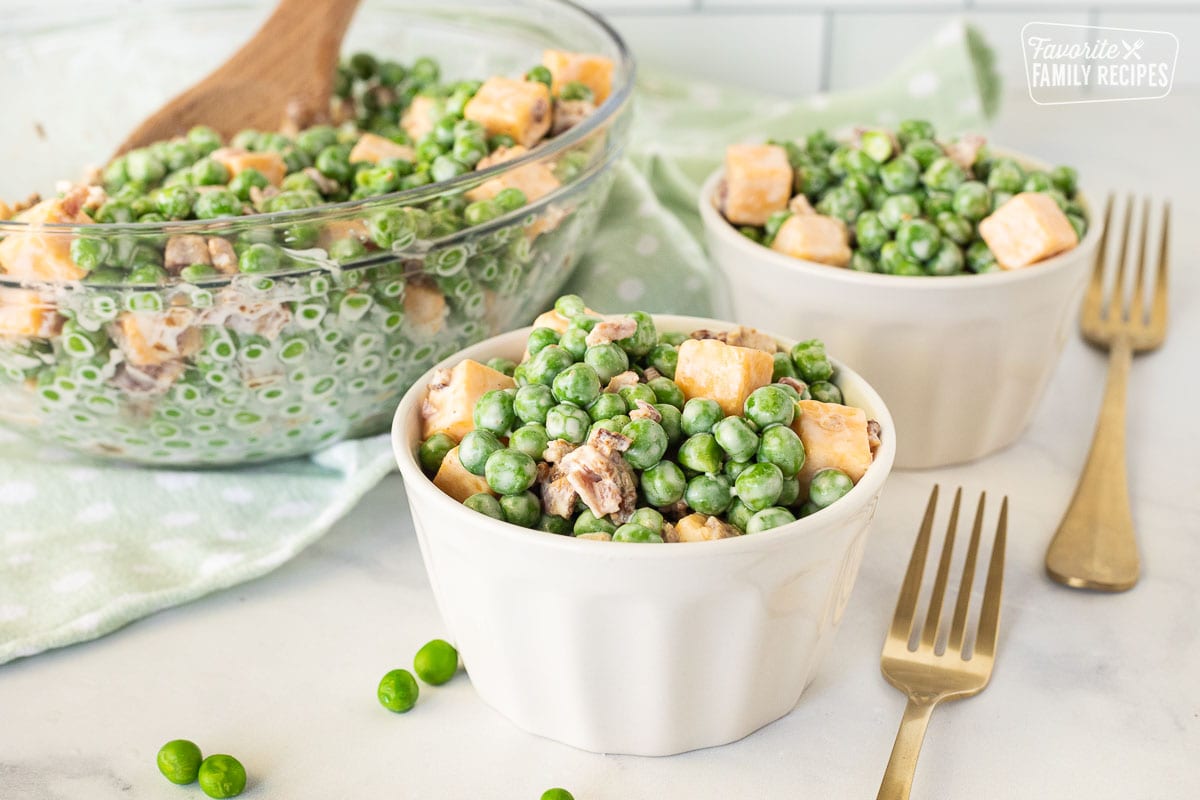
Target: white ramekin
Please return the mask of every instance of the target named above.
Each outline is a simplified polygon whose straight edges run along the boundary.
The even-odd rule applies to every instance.
[[[762,533],[718,541],[654,546],[587,541],[522,529],[469,510],[438,490],[422,472],[415,456],[420,434],[419,410],[432,370],[405,395],[396,413],[392,436],[424,561],[439,608],[481,698],[524,730],[590,751],[644,755],[666,755],[735,741],[791,711],[812,678],[840,620],[859,568],[872,515],[895,454],[892,419],[879,396],[860,376],[835,361],[845,399],[882,425],[882,442],[873,464],[853,491],[827,509],[791,524]],[[459,353],[438,366],[448,366],[463,358],[520,357],[529,328],[496,337]],[[655,316],[660,330],[728,329],[733,325],[700,318]]]
[[[726,278],[735,320],[801,339],[820,337],[831,351],[853,364],[888,401],[901,441],[896,460],[897,468],[929,468],[968,461],[988,455],[1014,442],[1028,425],[1065,344],[1075,308],[1102,233],[1102,220],[1088,207],[1090,226],[1081,244],[1070,251],[1021,270],[945,277],[897,276],[859,272],[789,257],[748,240],[723,218],[713,203],[724,170],[718,170],[705,181],[699,204],[710,254]],[[1016,156],[1022,162],[1041,169],[1032,159]]]

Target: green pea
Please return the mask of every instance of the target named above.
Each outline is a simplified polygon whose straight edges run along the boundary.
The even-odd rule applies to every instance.
[[[740,473],[735,482],[735,488],[739,499],[752,511],[756,512],[775,505],[783,490],[783,474],[777,465],[767,462],[760,462],[752,465]]]
[[[992,195],[992,208],[993,212],[998,209],[1010,200],[1013,195],[1007,192],[995,191]]]
[[[563,317],[569,320],[586,314],[586,305],[580,296],[572,294],[563,295],[556,299],[554,306],[554,310]]]
[[[516,367],[516,363],[509,359],[501,357],[495,357],[486,361],[486,366],[511,377]]]
[[[462,504],[472,510],[490,517],[497,520],[504,521],[504,517],[503,510],[497,498],[486,492],[481,492],[467,498]]]
[[[659,343],[669,345],[677,348],[690,338],[687,334],[675,331],[666,331],[659,334]]]
[[[314,163],[315,168],[325,176],[343,184],[349,184],[354,175],[354,169],[349,161],[349,151],[345,145],[337,144],[326,147],[317,154]]]
[[[941,244],[941,233],[935,225],[924,219],[913,219],[901,223],[896,232],[896,242],[901,254],[917,261],[924,261],[931,258]]]
[[[550,87],[553,81],[553,76],[549,69],[542,65],[537,65],[529,70],[524,76],[527,81],[542,83],[548,87]]]
[[[794,378],[798,377],[793,363],[789,355],[783,352],[778,352],[773,355],[773,368],[772,381],[776,382],[785,377]]]
[[[70,253],[72,259],[79,268],[87,272],[100,268],[110,256],[111,249],[107,240],[102,238],[82,236],[71,240]]]
[[[513,399],[513,410],[517,418],[526,423],[535,423],[544,424],[547,412],[556,405],[553,393],[549,386],[535,383],[524,386],[518,389]]]
[[[724,414],[719,404],[714,400],[706,398],[692,398],[685,402],[682,410],[681,423],[683,432],[689,436],[711,432],[713,426],[723,418]]]
[[[242,203],[233,192],[226,189],[218,189],[200,194],[196,199],[193,208],[193,214],[198,219],[211,219],[215,218],[240,215],[242,211]]]
[[[498,436],[505,436],[512,428],[516,421],[513,396],[503,390],[490,390],[482,395],[476,402],[473,411],[473,421],[476,428],[490,431]]]
[[[380,703],[384,708],[397,713],[404,713],[412,709],[416,704],[419,694],[419,686],[411,673],[403,669],[394,669],[384,675],[377,688],[377,696]]]
[[[155,285],[161,283],[166,279],[167,275],[166,271],[161,267],[155,264],[142,264],[137,266],[129,272],[127,279],[128,283],[134,285]]]
[[[159,181],[166,173],[166,167],[161,160],[154,155],[147,149],[137,149],[129,152],[125,158],[125,169],[129,179],[142,184],[153,184]]]
[[[802,167],[796,171],[795,183],[794,187],[797,193],[801,193],[807,196],[812,201],[819,196],[831,185],[833,177],[829,169],[819,164],[811,164]]]
[[[890,233],[877,212],[873,211],[864,211],[858,217],[855,224],[855,235],[857,247],[869,253],[877,252],[890,238]]]
[[[670,344],[660,343],[653,347],[647,356],[647,363],[667,378],[674,379],[678,361],[678,351],[676,347]]]
[[[845,495],[853,488],[854,484],[850,477],[843,471],[833,468],[828,468],[818,471],[812,478],[809,490],[809,499],[819,508],[825,508]]]
[[[723,458],[722,450],[713,434],[709,433],[702,433],[691,436],[680,445],[677,457],[679,464],[686,468],[699,473],[716,473],[721,469]]]
[[[585,363],[575,363],[558,374],[554,379],[552,385],[552,391],[555,399],[563,403],[571,403],[581,408],[585,408],[599,397],[601,387],[600,380],[595,370]]]
[[[231,176],[228,169],[223,163],[207,157],[198,160],[191,166],[191,174],[194,185],[201,186],[212,186],[228,184]]]
[[[659,463],[643,471],[640,478],[640,485],[643,494],[650,505],[658,507],[666,507],[679,501],[684,495],[686,484],[684,473],[680,467],[671,461],[660,461]]]
[[[576,406],[564,403],[551,408],[547,414],[545,423],[547,432],[551,439],[563,439],[574,444],[582,444],[587,437],[591,421],[586,411]]]
[[[919,202],[910,194],[900,194],[887,198],[879,209],[879,221],[890,231],[894,231],[905,221],[918,218],[921,214],[921,208]]]
[[[752,421],[761,429],[773,424],[790,425],[795,413],[795,403],[786,393],[776,387],[768,385],[755,390],[748,396],[744,404],[744,411],[745,417]]]
[[[456,674],[458,667],[458,651],[449,643],[441,639],[434,639],[422,646],[415,655],[413,665],[415,674],[424,682],[431,685],[442,685],[449,681]]]
[[[860,251],[855,250],[851,255],[851,259],[848,266],[853,270],[863,272],[879,272],[879,267],[871,257]]]
[[[983,240],[977,240],[968,247],[966,253],[966,262],[969,269],[974,272],[979,273],[991,272],[999,268],[994,255]]]
[[[991,194],[986,186],[978,181],[967,181],[959,186],[954,192],[953,205],[954,212],[964,219],[976,222],[989,214],[991,209]]]
[[[805,382],[810,384],[820,380],[829,380],[833,374],[833,366],[826,354],[823,341],[816,339],[799,342],[793,346],[790,353],[797,370]]]
[[[793,478],[804,465],[806,456],[802,442],[794,430],[784,425],[775,425],[762,432],[757,454],[758,461],[773,464],[779,468],[784,479]]]
[[[736,480],[739,475],[754,462],[746,460],[730,459],[726,461],[724,468],[724,474],[732,480]]]
[[[947,239],[943,241],[934,257],[927,262],[927,269],[931,275],[944,276],[959,274],[963,271],[965,260],[961,249],[958,244]]]
[[[588,347],[586,343],[588,332],[585,328],[572,325],[562,334],[558,345],[571,354],[572,358],[578,361],[584,360]]]
[[[1084,239],[1087,229],[1087,220],[1081,215],[1073,213],[1067,213],[1066,215],[1069,222],[1080,240]]]
[[[633,441],[623,455],[634,469],[647,469],[660,461],[668,449],[669,441],[667,433],[659,423],[650,419],[638,419],[630,422],[621,432]]]
[[[485,479],[492,490],[502,495],[516,495],[525,493],[536,482],[537,472],[537,464],[531,456],[519,450],[509,448],[497,450],[490,455],[485,463]]]
[[[550,328],[544,327],[533,328],[527,340],[527,350],[530,356],[533,356],[546,347],[550,345],[554,345],[558,343],[560,336],[558,332]]]
[[[435,474],[440,467],[447,453],[458,444],[452,438],[441,431],[432,435],[421,443],[418,452],[418,459],[424,471],[429,474]]]
[[[921,204],[926,217],[935,218],[940,214],[945,213],[953,214],[953,203],[954,193],[945,191],[932,190],[927,192]]]
[[[810,501],[806,501],[801,506],[799,510],[799,517],[804,518],[820,510],[820,508]]]
[[[546,790],[541,796],[540,800],[576,800],[568,790],[558,787]]]
[[[926,274],[920,262],[902,253],[893,241],[881,249],[880,264],[884,272],[888,274],[907,276],[920,276]]]
[[[606,420],[618,415],[624,415],[628,410],[625,402],[617,393],[601,393],[587,408],[589,416],[593,421]]]
[[[202,757],[200,749],[196,744],[188,740],[178,739],[167,742],[162,746],[158,752],[156,760],[159,771],[171,782],[180,785],[189,784],[197,780],[199,768],[202,761]]]
[[[817,203],[815,207],[819,213],[840,219],[848,225],[853,225],[859,213],[864,210],[866,206],[865,201],[861,195],[851,187],[844,185],[839,185],[826,192]]]
[[[623,433],[625,428],[629,425],[631,420],[627,415],[620,414],[609,418],[596,421],[590,426],[587,436],[589,438],[599,429],[605,429],[617,433]]]
[[[987,177],[987,186],[994,192],[1016,193],[1021,191],[1026,179],[1025,173],[1021,166],[1014,160],[1010,158],[1001,158],[993,161]]]
[[[783,489],[779,497],[776,502],[778,506],[789,507],[794,505],[799,498],[800,494],[800,485],[798,476],[794,476],[790,478],[784,478],[783,483]]]
[[[893,139],[890,132],[880,129],[864,131],[860,137],[860,146],[862,151],[876,162],[881,164],[889,159],[893,152]]]
[[[801,392],[796,386],[782,383],[774,383],[770,385],[788,394],[794,403],[804,398]],[[804,386],[803,382],[797,381],[802,386]],[[790,356],[787,357],[790,363]]]
[[[656,400],[655,404],[666,404],[682,409],[685,402],[683,392],[674,381],[666,377],[658,377],[650,380],[647,385],[654,393]]]
[[[767,219],[763,227],[764,234],[763,243],[768,245],[773,241],[779,230],[786,221],[794,215],[794,212],[789,209],[784,209],[772,213]]]
[[[205,758],[198,771],[198,783],[203,792],[211,798],[230,798],[238,796],[245,788],[247,777],[243,765],[234,757],[222,753]]]
[[[684,433],[682,427],[682,414],[677,407],[663,403],[654,404],[655,409],[659,412],[661,419],[659,423],[667,434],[670,445],[676,445],[684,439]]]
[[[880,167],[879,174],[881,183],[885,190],[893,194],[912,191],[920,185],[922,168],[918,161],[910,154],[901,154]]]
[[[630,386],[622,387],[619,391],[619,395],[624,399],[629,409],[635,409],[639,400],[653,405],[658,399],[654,391],[646,384],[641,383]]]
[[[229,181],[228,188],[243,202],[251,202],[251,189],[255,188],[264,189],[270,184],[265,175],[257,169],[249,168],[240,172]]]
[[[486,430],[476,429],[466,433],[459,444],[458,456],[463,467],[473,474],[479,476],[484,476],[486,464],[493,454],[505,448],[494,434]]]
[[[904,153],[916,161],[921,170],[928,168],[934,161],[944,155],[943,149],[934,141],[930,139],[915,139],[909,141],[905,147]]]
[[[300,132],[295,139],[296,146],[315,159],[323,149],[337,144],[337,132],[333,127],[326,125],[315,125]]]
[[[120,200],[110,199],[98,208],[94,217],[96,222],[104,224],[125,223],[134,221],[134,213],[130,204]]]
[[[966,219],[950,211],[944,211],[937,214],[935,218],[936,225],[945,238],[956,244],[964,246],[970,242],[974,235],[974,226]]]
[[[653,318],[645,312],[635,311],[628,314],[637,324],[634,334],[617,342],[631,357],[640,358],[646,356],[657,342],[658,336]]]
[[[543,513],[536,526],[538,530],[549,533],[560,535],[571,535],[571,522],[563,517],[555,515]]]
[[[554,379],[563,371],[576,362],[570,353],[558,345],[550,345],[543,348],[524,364],[526,375],[531,382],[552,386]]]
[[[598,517],[589,509],[584,509],[575,520],[572,532],[576,536],[588,533],[595,533],[599,532],[611,534],[616,530],[616,526],[605,517]]]
[[[589,102],[594,102],[594,94],[588,86],[579,81],[571,81],[564,84],[559,93],[559,99],[566,101],[570,101],[579,100]]]
[[[922,175],[922,181],[924,185],[931,189],[947,191],[953,191],[966,180],[966,174],[962,167],[948,157],[943,156],[932,162]]]
[[[633,523],[626,523],[617,528],[612,535],[612,541],[616,542],[639,543],[663,543],[663,538],[657,533],[641,525]]]
[[[499,498],[499,502],[503,516],[504,521],[522,527],[531,528],[538,524],[542,516],[542,509],[540,501],[534,493],[527,491],[521,494],[505,495]]]
[[[656,533],[661,534],[665,520],[662,514],[653,508],[644,507],[636,510],[630,517],[629,522],[640,525]]]
[[[612,343],[606,343],[598,345],[587,347],[584,357],[584,362],[592,368],[600,381],[605,384],[618,374],[625,372],[629,367],[629,358],[622,347]]]
[[[746,529],[747,534],[758,533],[773,528],[782,526],[796,520],[795,516],[785,508],[779,506],[775,506],[758,511],[749,519]]]
[[[1053,182],[1049,173],[1039,170],[1035,170],[1027,173],[1025,182],[1021,190],[1027,192],[1043,192],[1049,189],[1053,188]]]
[[[524,192],[515,187],[509,187],[502,190],[493,198],[493,202],[502,214],[518,210],[527,204],[527,198]]]
[[[734,498],[729,507],[726,514],[726,519],[742,531],[745,532],[751,519],[755,512],[750,509],[739,498]]]
[[[1057,166],[1050,171],[1050,178],[1055,188],[1062,192],[1066,197],[1073,197],[1077,191],[1078,175],[1074,168],[1067,166]]]
[[[531,422],[518,428],[511,433],[509,441],[509,446],[528,455],[538,461],[542,460],[546,448],[550,440],[544,425],[535,422]]]
[[[714,475],[702,474],[693,478],[688,482],[684,497],[685,502],[694,510],[700,513],[708,515],[716,515],[724,513],[732,501],[732,485],[730,479],[724,475]]]
[[[928,121],[916,119],[909,119],[900,122],[897,127],[897,136],[901,143],[905,145],[913,140],[924,139],[933,139],[935,134],[933,125]]]
[[[732,459],[738,461],[746,461],[751,459],[757,451],[759,444],[759,438],[746,420],[740,417],[726,417],[714,425],[712,429],[712,434],[720,448]]]
[[[483,137],[467,137],[459,137],[454,141],[451,151],[453,158],[458,162],[468,167],[473,167],[487,155],[487,147]]]

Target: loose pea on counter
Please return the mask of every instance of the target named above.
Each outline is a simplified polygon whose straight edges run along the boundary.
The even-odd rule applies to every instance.
[[[932,124],[908,119],[895,130],[859,129],[851,141],[842,143],[819,131],[799,139],[758,145],[738,144],[727,148],[724,180],[717,198],[720,213],[746,237],[791,257],[860,271],[912,276],[942,276],[1024,268],[1076,246],[1088,230],[1087,214],[1078,197],[1076,170],[1061,165],[1048,172],[1023,167],[1014,159],[991,154],[980,136],[965,136],[949,142],[937,141]]]
[[[804,341],[783,353],[772,338],[746,326],[723,332],[696,330],[689,336],[658,332],[652,316],[642,312],[602,316],[587,308],[579,297],[567,295],[536,320],[521,364],[495,358],[487,365],[468,359],[436,374],[422,407],[423,438],[418,451],[419,463],[442,491],[477,512],[526,528],[592,540],[637,543],[691,542],[760,533],[828,507],[852,490],[872,463],[882,430],[864,411],[844,404],[833,367],[820,340]]]

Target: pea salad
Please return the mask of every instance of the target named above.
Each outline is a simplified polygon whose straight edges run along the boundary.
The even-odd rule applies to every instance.
[[[1089,219],[1078,197],[1076,171],[1063,165],[1048,171],[1026,168],[1015,159],[992,153],[982,136],[966,136],[950,141],[939,140],[929,122],[908,119],[894,129],[858,129],[848,141],[837,141],[821,130],[797,140],[732,145],[727,149],[724,180],[715,199],[720,212],[747,238],[791,257],[859,271],[907,276],[948,276],[1024,268],[1076,246],[1086,234]]]
[[[870,466],[883,431],[863,410],[845,404],[833,366],[819,340],[801,342],[784,352],[773,338],[746,326],[727,331],[697,330],[689,335],[657,331],[653,316],[643,312],[603,316],[587,308],[581,298],[567,294],[535,322],[520,364],[498,357],[484,364],[468,359],[435,374],[422,406],[421,466],[442,491],[477,512],[523,527],[585,539],[639,543],[694,542],[758,533],[819,511],[846,496]]]

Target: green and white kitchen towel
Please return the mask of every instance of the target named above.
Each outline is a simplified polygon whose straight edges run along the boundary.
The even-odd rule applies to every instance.
[[[235,470],[184,471],[140,469],[80,458],[0,429],[0,663],[103,635],[145,615],[257,577],[282,564],[322,534],[393,466],[387,436],[338,444],[312,457]],[[944,132],[976,130],[994,113],[999,89],[988,49],[970,28],[958,23],[940,33],[879,86],[843,94],[784,99],[658,76],[641,79],[628,161],[622,164],[599,230],[568,288],[604,311],[630,309],[708,315],[726,314],[723,286],[701,250],[696,202],[699,183],[721,160],[725,143],[742,140],[791,137],[822,127],[833,130],[852,124],[889,124],[910,116],[930,119]]]

